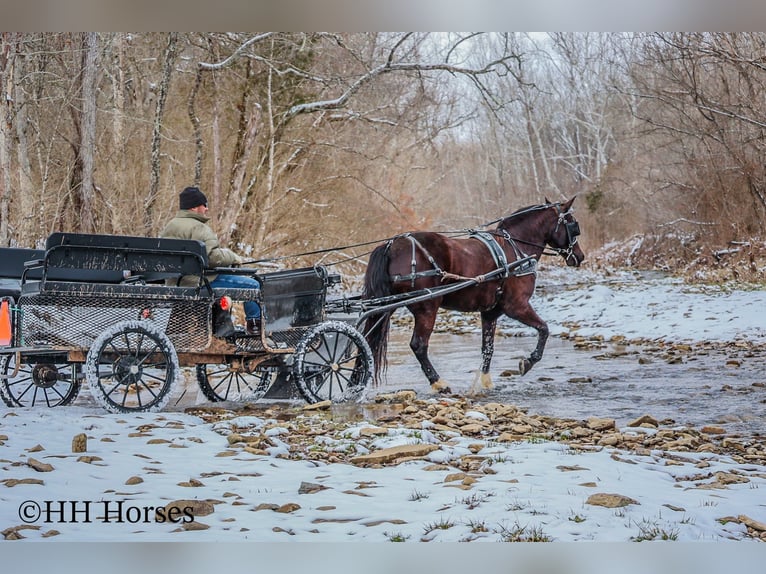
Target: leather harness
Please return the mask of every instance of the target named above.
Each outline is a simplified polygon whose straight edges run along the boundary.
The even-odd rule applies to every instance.
[[[483,243],[487,248],[495,265],[495,269],[502,272],[494,275],[499,280],[494,303],[487,310],[494,308],[502,296],[504,282],[501,280],[513,276],[522,276],[536,273],[536,260],[527,256],[504,229],[496,233],[477,231],[471,231],[468,236]],[[477,279],[479,283],[484,282],[484,276],[469,278],[458,276],[441,269],[428,251],[410,232],[397,237],[408,239],[411,245],[411,272],[406,275],[397,274],[390,277],[393,283],[409,281],[414,289],[416,279],[426,277],[439,276],[443,279]],[[518,260],[525,259],[529,260],[526,264],[518,266],[514,263],[509,264],[506,254],[496,238],[496,235],[501,235],[505,241],[511,245]],[[418,249],[433,267],[427,270],[418,271],[416,256]],[[396,237],[388,241],[387,249],[391,246]]]

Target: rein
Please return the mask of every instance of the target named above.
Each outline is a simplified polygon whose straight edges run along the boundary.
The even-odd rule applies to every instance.
[[[552,256],[559,255],[567,259],[573,255],[573,249],[577,241],[577,237],[580,233],[579,226],[576,222],[564,223],[565,215],[570,215],[573,211],[561,212],[559,203],[534,206],[520,210],[511,214],[480,225],[477,227],[485,228],[503,221],[533,212],[555,207],[559,216],[554,234],[563,222],[566,226],[569,246],[565,248],[556,248],[513,237],[504,229],[499,233],[495,231],[486,232],[495,235],[499,235],[511,243],[516,242],[540,248],[543,255]],[[239,265],[249,265],[261,263],[269,263],[313,255],[317,255],[390,242],[399,237],[407,236],[410,234],[400,234],[394,236],[353,244],[339,246],[283,256],[244,261]],[[470,236],[479,233],[473,229],[466,229],[438,232],[444,235],[452,235],[458,237],[464,235]],[[330,266],[363,257],[371,252],[367,252],[360,255],[324,265]]]

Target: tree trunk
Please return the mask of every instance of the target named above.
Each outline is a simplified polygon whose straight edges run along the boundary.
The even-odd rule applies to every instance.
[[[80,138],[80,152],[82,171],[82,179],[80,185],[80,227],[83,233],[93,233],[96,229],[96,218],[94,168],[94,157],[96,142],[96,134],[98,51],[98,35],[92,32],[84,33],[83,44],[82,107]]]
[[[116,33],[114,37],[112,61],[114,71],[112,76],[113,120],[112,142],[116,153],[117,172],[113,175],[116,189],[120,191],[118,198],[126,191],[127,173],[128,167],[126,159],[127,151],[126,131],[125,127],[126,119],[125,37],[125,33]],[[121,220],[124,215],[117,205],[111,203],[107,205],[111,220],[111,228],[112,232],[121,228]]]
[[[196,111],[196,99],[201,85],[202,77],[202,70],[198,67],[196,73],[195,81],[192,87],[187,103],[187,109],[190,120],[192,124],[195,147],[194,176],[193,183],[196,187],[200,185],[201,177],[203,154],[204,147],[199,118]]]
[[[217,219],[220,223],[226,221],[237,222],[247,196],[246,181],[248,162],[255,145],[259,122],[261,117],[260,106],[256,103],[251,103],[252,95],[252,82],[249,81],[252,74],[252,66],[248,61],[247,68],[246,84],[240,102],[239,127],[237,140],[230,177],[229,188],[225,204],[221,206]],[[222,241],[227,242],[232,236],[234,230],[233,226],[228,225],[221,232]]]
[[[9,216],[10,212],[11,186],[11,166],[10,161],[12,136],[12,105],[13,69],[15,54],[14,44],[10,40],[10,33],[5,32],[0,35],[0,246],[10,246]]]
[[[153,208],[159,193],[159,188],[161,165],[161,154],[160,156],[162,123],[167,95],[177,54],[176,52],[178,33],[172,31],[168,36],[168,41],[164,53],[164,60],[163,73],[156,104],[153,127],[151,150],[151,166],[150,189],[145,201],[144,220],[145,233],[154,233]]]

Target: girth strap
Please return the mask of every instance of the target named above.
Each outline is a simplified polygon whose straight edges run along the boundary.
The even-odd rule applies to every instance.
[[[488,248],[488,249],[497,269],[504,269],[503,278],[509,277],[510,273],[508,269],[508,261],[505,253],[491,233],[479,231],[472,231],[469,236],[480,241]]]

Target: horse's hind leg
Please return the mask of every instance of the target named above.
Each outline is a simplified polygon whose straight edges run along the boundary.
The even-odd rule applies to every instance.
[[[449,393],[451,390],[441,378],[428,357],[428,348],[431,334],[433,330],[438,309],[438,305],[422,305],[414,306],[410,309],[415,319],[415,324],[412,336],[410,342],[410,347],[415,355],[420,365],[422,370],[427,378],[433,391]]]
[[[527,303],[519,309],[515,309],[511,312],[505,311],[508,316],[524,324],[533,328],[537,331],[538,335],[537,345],[528,358],[521,359],[519,366],[520,375],[524,375],[542,358],[549,332],[546,322],[542,320],[530,305]]]
[[[497,319],[497,314],[493,314],[481,313],[482,325],[482,358],[481,369],[472,385],[470,393],[474,394],[481,389],[487,390],[493,387],[489,372],[490,366],[494,351],[494,347],[495,331]]]

